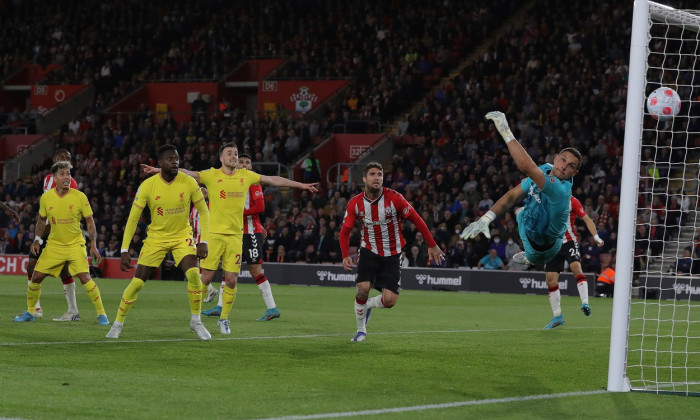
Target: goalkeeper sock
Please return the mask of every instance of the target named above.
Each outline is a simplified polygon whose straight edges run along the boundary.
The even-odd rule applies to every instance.
[[[83,285],[83,286],[87,292],[90,299],[98,315],[106,315],[101,297],[101,294],[99,288],[92,278],[91,280]]]
[[[27,312],[33,315],[36,313],[37,303],[41,294],[41,290],[42,286],[41,283],[35,283],[29,282],[27,294],[27,308],[28,306]]]
[[[72,276],[67,276],[66,278],[62,278],[64,293],[68,306],[69,311],[75,313],[79,313],[77,306],[75,289],[76,291],[76,285],[74,280]]]
[[[385,306],[383,303],[382,295],[377,295],[377,296],[370,298],[366,301],[366,307],[369,308],[385,308]]]
[[[224,280],[222,278],[222,281],[220,285],[220,289],[218,298],[218,302],[217,306],[222,307],[223,305],[223,298],[224,290],[226,285]]]
[[[132,280],[123,293],[116,317],[116,321],[122,323],[124,322],[125,317],[137,299],[137,296],[140,290],[144,287],[145,283],[142,279],[137,278],[133,278]]]
[[[222,295],[224,295],[222,304],[223,303],[221,312],[220,319],[224,320],[227,319],[234,303],[236,297],[237,291],[237,287],[231,288],[227,285],[225,285]]]
[[[581,299],[582,304],[589,304],[588,297],[588,287],[586,275],[580,274],[576,276],[577,284],[578,291]]]
[[[201,312],[202,300],[203,292],[206,293],[206,287],[203,287],[200,277],[199,270],[197,267],[192,267],[185,272],[188,283],[187,284],[187,291],[192,315],[199,315]]]
[[[357,332],[361,332],[366,333],[366,320],[367,300],[358,300],[357,297],[354,306],[355,311],[357,328]]]
[[[549,287],[549,299],[552,310],[555,317],[561,315],[561,308],[560,304],[561,298],[560,292],[558,284],[553,287]]]
[[[262,295],[264,301],[267,307],[267,309],[271,309],[276,307],[276,305],[271,291],[271,287],[267,278],[264,273],[263,273],[254,278]]]

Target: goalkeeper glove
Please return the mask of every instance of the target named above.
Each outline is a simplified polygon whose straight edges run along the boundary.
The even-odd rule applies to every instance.
[[[485,214],[477,221],[472,223],[466,227],[460,235],[460,238],[467,239],[476,237],[479,233],[483,233],[487,238],[491,237],[489,226],[491,222],[495,219],[496,215],[493,211],[490,210]]]
[[[505,116],[502,112],[498,111],[493,111],[486,114],[486,119],[492,120],[501,135],[506,143],[510,142],[510,141],[515,139],[514,135],[510,129],[507,121]]]

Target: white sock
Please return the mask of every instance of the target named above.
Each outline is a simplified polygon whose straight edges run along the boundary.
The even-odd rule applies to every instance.
[[[222,281],[220,285],[220,291],[218,295],[218,301],[217,306],[222,307],[223,307],[223,297],[225,285],[226,284],[225,281],[222,280]]]
[[[217,290],[217,289],[213,287],[212,283],[209,283],[208,286],[208,293],[216,292]]]
[[[202,321],[201,320],[201,315],[199,314],[191,314],[191,321],[198,322]]]
[[[76,282],[71,282],[73,283],[63,285],[64,290],[64,294],[68,305],[68,310],[75,314],[79,313],[77,306],[76,297]]]
[[[276,305],[271,291],[271,287],[268,281],[266,280],[258,285],[258,287],[261,292],[264,301],[267,307],[267,309],[271,309],[276,307]]]
[[[577,286],[578,290],[581,300],[582,304],[587,304],[589,303],[588,296],[588,288],[587,281],[582,281],[577,283]]]
[[[561,315],[561,307],[560,305],[561,297],[559,288],[557,286],[557,289],[549,292],[549,298],[551,309],[552,307],[553,314],[555,317]]]
[[[357,327],[357,332],[362,332],[366,333],[365,319],[367,306],[366,304],[359,305],[356,300],[354,306],[355,311]]]
[[[382,295],[377,295],[377,296],[369,298],[368,299],[366,304],[367,308],[385,308],[385,307],[382,302]]]

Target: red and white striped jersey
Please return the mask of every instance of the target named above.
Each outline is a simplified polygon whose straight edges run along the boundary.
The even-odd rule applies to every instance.
[[[400,254],[405,242],[401,232],[401,218],[406,219],[415,211],[402,194],[394,190],[384,187],[382,193],[376,200],[370,200],[364,192],[352,198],[348,203],[344,217],[343,226],[352,229],[358,219],[362,223],[361,240],[361,246],[380,256],[388,256]]]
[[[189,218],[192,229],[194,239],[196,244],[199,244],[201,236],[201,226],[199,220],[200,213],[195,206],[192,206]],[[207,207],[209,207],[209,202],[207,202]]]
[[[263,227],[260,221],[259,215],[264,209],[264,197],[261,185],[257,184],[250,186],[245,202],[244,213],[243,234],[259,233],[263,233]],[[245,215],[251,208],[254,211],[249,214]]]
[[[47,192],[48,191],[56,186],[56,182],[52,173],[45,175],[43,186],[43,192]],[[74,189],[78,189],[77,183],[71,176],[70,188]]]
[[[574,227],[576,218],[583,218],[586,214],[585,210],[579,200],[572,195],[570,201],[570,207],[569,220],[567,221],[565,233],[564,237],[562,242],[565,243],[571,241],[578,244],[578,239]]]

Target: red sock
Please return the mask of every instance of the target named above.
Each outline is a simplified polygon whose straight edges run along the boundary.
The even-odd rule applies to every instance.
[[[69,276],[63,277],[62,276],[62,280],[61,278],[63,284],[66,285],[73,283],[74,283],[74,280],[72,276],[70,274]]]
[[[586,276],[584,274],[580,274],[576,276],[577,284],[582,282],[586,282],[587,280]]]
[[[257,285],[261,285],[260,284],[265,282],[268,281],[264,273],[263,273],[254,278]]]
[[[558,284],[555,286],[547,288],[549,289],[549,293],[551,293],[555,292],[559,290],[559,288]]]
[[[356,300],[357,304],[362,305],[366,304],[367,300],[368,299],[362,300],[362,301],[356,298]]]

